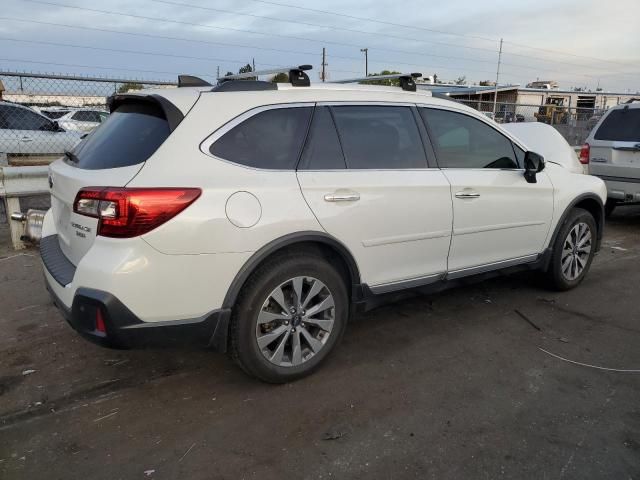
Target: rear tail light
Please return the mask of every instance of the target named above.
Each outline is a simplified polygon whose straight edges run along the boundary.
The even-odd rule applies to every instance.
[[[186,208],[200,196],[201,190],[197,188],[124,188],[102,187],[87,187],[79,191],[74,202],[74,213],[99,219],[97,234],[105,237],[122,238],[129,238],[145,234],[169,220]]]
[[[589,164],[590,150],[590,145],[586,142],[582,147],[580,153],[579,159],[580,163],[585,164]]]

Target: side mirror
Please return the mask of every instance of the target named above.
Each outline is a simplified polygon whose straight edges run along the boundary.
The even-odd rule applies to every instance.
[[[532,151],[528,151],[525,153],[524,164],[525,171],[524,176],[528,183],[537,183],[536,174],[540,172],[544,169],[545,165],[544,158],[540,155]]]

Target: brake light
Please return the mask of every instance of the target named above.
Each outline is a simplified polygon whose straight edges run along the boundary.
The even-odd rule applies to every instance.
[[[579,159],[580,163],[585,164],[589,164],[590,150],[590,145],[586,142],[582,147],[580,153]]]
[[[80,190],[75,199],[73,209],[75,213],[99,219],[97,234],[105,237],[122,238],[129,238],[145,234],[171,219],[190,205],[201,195],[201,190],[197,188],[125,188],[103,187],[88,187]]]

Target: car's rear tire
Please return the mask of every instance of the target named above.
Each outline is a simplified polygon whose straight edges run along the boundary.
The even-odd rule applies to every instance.
[[[547,278],[553,288],[562,291],[572,289],[582,282],[588,272],[594,257],[597,241],[597,225],[592,214],[582,208],[575,208],[569,214],[560,230],[553,246],[552,254],[547,274]]]
[[[252,274],[242,289],[232,315],[230,334],[230,354],[246,373],[270,383],[283,383],[295,380],[310,374],[322,363],[343,337],[349,314],[349,303],[345,280],[341,272],[332,266],[319,252],[297,252],[278,256],[266,261]]]

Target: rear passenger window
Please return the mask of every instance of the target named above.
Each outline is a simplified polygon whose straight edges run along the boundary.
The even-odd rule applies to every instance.
[[[251,167],[267,169],[291,170],[295,169],[303,144],[312,111],[312,107],[297,107],[293,108],[277,108],[264,111],[249,118],[231,129],[211,145],[209,153],[229,161]]]
[[[331,107],[342,146],[348,169],[394,169],[425,168],[427,165],[425,152],[413,113],[409,107],[393,106],[338,106]]]
[[[346,168],[344,157],[334,123],[328,107],[316,107],[313,117],[307,141],[303,153],[301,163],[299,168],[307,170],[318,170],[341,169]]]
[[[593,137],[597,140],[622,141],[636,142],[640,141],[640,108],[623,108],[614,110],[607,115]]]
[[[438,159],[438,163],[441,168],[483,168],[516,169],[520,167],[512,142],[506,137],[485,123],[470,116],[445,110],[420,108],[420,113],[430,128],[430,135],[436,149]]]

